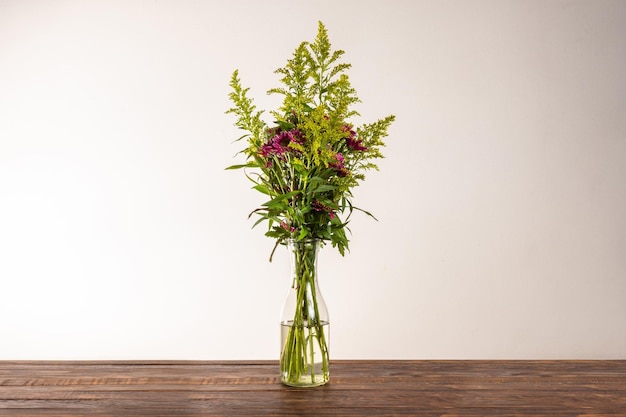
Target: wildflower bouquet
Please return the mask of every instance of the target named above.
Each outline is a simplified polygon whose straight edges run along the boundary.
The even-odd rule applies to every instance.
[[[346,232],[350,217],[355,209],[373,217],[370,213],[352,205],[352,189],[365,179],[365,171],[378,168],[372,160],[383,157],[380,150],[384,145],[381,139],[387,135],[387,130],[395,116],[389,116],[374,123],[356,127],[348,120],[359,114],[350,107],[360,101],[345,72],[352,65],[338,62],[344,52],[340,50],[332,52],[325,26],[320,21],[316,39],[312,42],[302,42],[284,67],[274,71],[281,76],[281,87],[270,89],[267,94],[283,95],[282,107],[270,112],[275,122],[268,126],[261,118],[263,111],[257,111],[252,99],[248,97],[249,88],[243,88],[237,70],[232,74],[230,98],[234,106],[226,112],[236,115],[235,125],[247,133],[238,140],[246,139],[246,146],[241,152],[247,157],[244,164],[231,166],[227,169],[244,169],[255,190],[267,196],[268,200],[249,214],[259,216],[253,227],[267,221],[266,235],[277,240],[269,260],[279,244],[317,240],[323,244],[329,241],[343,256],[349,244]],[[327,372],[328,356],[322,324],[316,314],[317,302],[314,294],[296,294],[297,304],[291,332],[286,341],[281,358],[283,374],[291,372],[294,381],[311,369],[312,358],[307,358],[307,345],[316,339],[317,350],[326,351],[321,365]],[[307,287],[315,285],[315,267],[310,245],[295,245],[297,258],[309,265],[296,265],[293,289],[304,292]]]

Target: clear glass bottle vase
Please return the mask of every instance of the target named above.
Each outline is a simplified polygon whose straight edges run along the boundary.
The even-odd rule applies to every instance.
[[[299,241],[291,240],[287,242],[291,266],[290,287],[281,314],[281,351],[280,362],[281,382],[289,386],[310,387],[322,385],[329,381],[329,317],[326,304],[319,289],[317,278],[317,257],[321,242],[317,239],[308,239]]]

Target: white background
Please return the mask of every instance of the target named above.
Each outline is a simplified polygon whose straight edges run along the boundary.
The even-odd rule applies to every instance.
[[[232,115],[226,115],[229,76],[236,67],[259,108],[274,108],[280,99],[264,93],[278,84],[274,69],[284,64],[300,41],[315,39],[318,19],[326,24],[334,49],[345,49],[351,79],[361,98],[359,124],[396,114],[380,169],[355,191],[355,203],[377,215],[379,223],[359,214],[353,217],[351,251],[344,259],[327,246],[320,255],[320,283],[332,316],[331,358],[493,359],[506,358],[626,358],[626,1],[367,1],[305,0],[241,1],[48,1],[0,0],[0,359],[277,359],[279,348],[279,312],[289,284],[286,253],[280,250],[272,264],[267,261],[273,242],[246,217],[263,200],[239,171],[224,171],[224,167],[242,161],[232,156],[241,149]]]

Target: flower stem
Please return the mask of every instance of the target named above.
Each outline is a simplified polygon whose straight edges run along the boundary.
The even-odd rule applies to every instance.
[[[317,289],[316,273],[317,241],[305,241],[305,243],[297,242],[293,244],[292,255],[292,263],[293,279],[291,291],[295,291],[295,308],[293,312],[293,319],[282,323],[283,326],[287,326],[287,333],[284,339],[283,348],[281,356],[281,379],[284,384],[298,386],[314,386],[327,383],[329,375],[329,358],[327,336],[324,327],[328,325],[327,318],[321,315],[320,304],[324,302],[319,296]],[[322,313],[326,314],[324,304]]]

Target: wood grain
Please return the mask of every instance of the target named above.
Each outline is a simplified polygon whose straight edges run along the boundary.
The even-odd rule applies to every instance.
[[[278,364],[272,361],[210,362],[190,361],[97,362],[55,361],[0,361],[0,416],[190,416],[194,415],[229,416],[387,416],[406,415],[458,417],[483,416],[580,416],[594,417],[626,416],[626,361],[333,361],[331,365],[331,382],[326,386],[310,389],[291,388],[281,385],[277,374]]]

